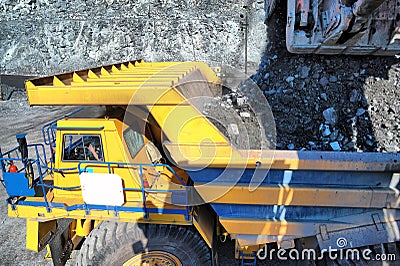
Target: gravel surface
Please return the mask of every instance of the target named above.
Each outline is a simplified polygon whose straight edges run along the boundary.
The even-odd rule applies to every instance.
[[[68,107],[29,107],[25,91],[18,91],[13,94],[11,99],[7,101],[0,101],[0,125],[2,125],[0,129],[0,146],[3,151],[7,151],[17,145],[15,135],[24,132],[28,133],[27,137],[28,143],[42,143],[41,131],[41,127],[46,123],[53,120],[56,117],[60,117],[76,108]],[[7,216],[6,192],[2,185],[0,185],[0,265],[53,265],[50,261],[43,260],[46,254],[46,249],[39,253],[25,249],[25,219],[11,218]],[[3,84],[2,87],[7,94],[14,89]]]

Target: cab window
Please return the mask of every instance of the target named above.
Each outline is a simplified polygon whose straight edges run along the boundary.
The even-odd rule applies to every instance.
[[[129,151],[131,158],[134,158],[142,147],[144,146],[144,141],[143,136],[139,133],[130,128],[128,128],[123,132],[123,136]]]
[[[63,150],[62,161],[77,161],[81,160],[98,161],[103,161],[103,150],[100,135],[85,135],[69,134],[65,134],[63,138]]]

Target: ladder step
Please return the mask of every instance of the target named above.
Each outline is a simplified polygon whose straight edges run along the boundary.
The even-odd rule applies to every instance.
[[[250,254],[246,254],[241,251],[239,253],[239,259],[241,262],[241,266],[256,266],[257,257],[255,253],[254,252]],[[246,261],[245,257],[253,257],[253,258],[250,262],[248,258],[246,262],[245,259]]]

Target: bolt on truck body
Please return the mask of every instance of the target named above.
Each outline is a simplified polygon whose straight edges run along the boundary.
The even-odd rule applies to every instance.
[[[230,144],[229,139],[193,103],[194,99],[218,96],[220,79],[207,64],[199,62],[171,62],[149,63],[139,60],[30,80],[25,83],[30,105],[105,105],[107,112],[103,118],[79,117],[74,113],[45,125],[42,131],[44,140],[43,144],[29,144],[25,135],[18,135],[18,147],[0,154],[3,182],[9,195],[8,203],[8,216],[23,218],[27,221],[26,247],[37,252],[47,246],[54,265],[64,265],[76,248],[76,263],[80,265],[140,265],[144,263],[178,265],[218,265],[217,249],[220,240],[228,236],[236,241],[236,259],[255,261],[257,251],[267,243],[275,242],[282,248],[348,249],[386,243],[392,250],[399,239],[399,155],[387,153],[310,152],[290,151],[239,149]],[[8,172],[7,164],[10,160],[18,166],[19,172]],[[337,239],[346,238],[346,245]]]

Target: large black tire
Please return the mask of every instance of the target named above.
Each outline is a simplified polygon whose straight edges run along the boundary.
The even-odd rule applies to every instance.
[[[179,260],[182,265],[211,265],[211,259],[210,250],[198,233],[190,227],[186,226],[146,224],[129,223],[105,221],[92,231],[84,242],[77,257],[77,265],[91,265],[95,266],[102,265],[122,265],[126,262],[133,259],[139,259],[142,263],[146,260],[151,260],[153,256],[159,259],[164,256]]]

